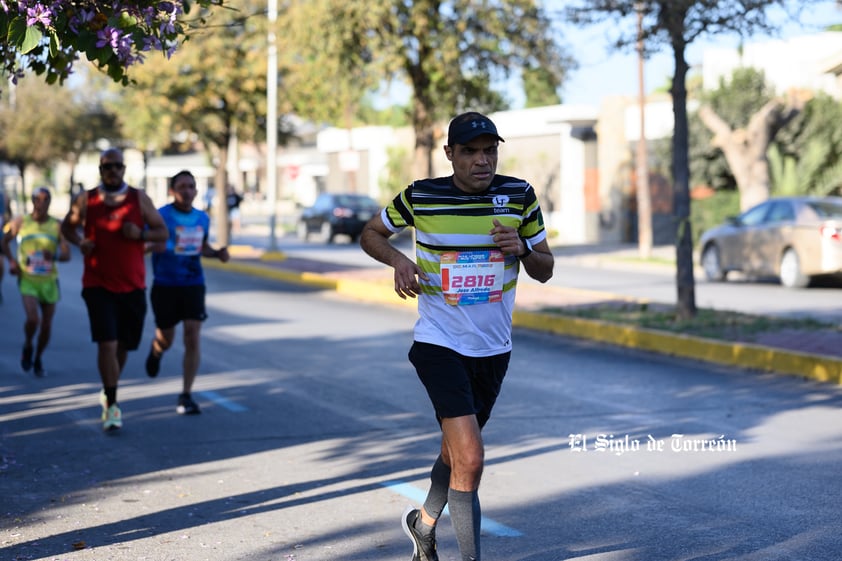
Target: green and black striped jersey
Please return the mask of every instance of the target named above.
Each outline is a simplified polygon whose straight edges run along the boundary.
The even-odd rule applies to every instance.
[[[490,234],[495,218],[502,224],[516,228],[521,236],[533,245],[547,238],[543,219],[535,192],[527,181],[497,174],[488,189],[481,194],[469,194],[455,187],[450,176],[416,181],[396,196],[382,212],[382,220],[389,230],[396,233],[409,226],[416,229],[416,262],[429,279],[419,279],[422,289],[418,304],[419,319],[415,327],[415,340],[448,347],[466,356],[490,356],[511,350],[511,319],[520,264],[516,257],[501,255]]]

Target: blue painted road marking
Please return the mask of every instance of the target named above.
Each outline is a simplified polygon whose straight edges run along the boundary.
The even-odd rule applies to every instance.
[[[419,504],[423,503],[426,497],[425,492],[407,483],[399,481],[391,481],[387,482],[383,482],[382,485],[399,494],[406,497],[414,503]],[[499,537],[518,537],[523,536],[522,532],[485,517],[483,517],[481,523],[481,530],[487,534]],[[444,512],[447,513],[447,507]]]
[[[201,396],[226,409],[233,412],[244,412],[248,410],[247,408],[237,403],[226,398],[214,391],[201,391],[203,392],[198,392]]]

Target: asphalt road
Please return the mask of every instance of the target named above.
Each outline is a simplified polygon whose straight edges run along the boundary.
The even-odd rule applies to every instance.
[[[0,338],[0,560],[355,561],[408,560],[412,551],[397,522],[404,505],[421,501],[439,435],[425,396],[406,359],[415,314],[405,309],[343,301],[330,293],[209,270],[209,319],[204,328],[204,357],[195,392],[204,414],[186,418],[175,415],[180,344],[165,357],[160,377],[150,381],[141,369],[152,332],[150,317],[141,351],[131,354],[120,393],[126,427],[118,434],[101,434],[94,355],[78,290],[79,259],[62,270],[63,294],[54,341],[44,362],[51,374],[43,380],[21,373],[17,365],[22,315],[6,284]],[[839,508],[842,492],[834,476],[842,458],[841,387],[746,372],[520,330],[504,391],[485,434],[488,460],[481,492],[484,517],[484,558],[496,561],[619,561],[750,560],[835,561],[842,548]],[[455,540],[447,519],[439,530],[441,560],[457,560]]]

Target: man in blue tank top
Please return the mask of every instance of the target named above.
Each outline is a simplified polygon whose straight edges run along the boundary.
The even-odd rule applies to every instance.
[[[150,297],[156,324],[156,332],[146,362],[146,372],[152,378],[159,373],[162,355],[173,343],[176,325],[183,322],[183,342],[185,350],[183,361],[183,387],[178,399],[177,414],[197,415],[202,411],[192,398],[191,392],[200,361],[200,332],[202,323],[207,317],[205,306],[205,281],[200,257],[216,258],[225,263],[230,257],[227,248],[215,249],[208,244],[209,218],[207,213],[192,206],[197,193],[195,177],[188,171],[181,171],[170,179],[170,191],[173,197],[173,202],[158,209],[170,232],[168,241],[149,245],[152,252],[153,282]]]

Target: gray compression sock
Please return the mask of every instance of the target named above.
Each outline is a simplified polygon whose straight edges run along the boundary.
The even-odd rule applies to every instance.
[[[428,515],[437,520],[439,519],[447,503],[451,469],[443,461],[441,455],[439,455],[431,471],[431,486],[423,506],[424,510]],[[417,529],[422,530],[422,528]]]
[[[481,512],[477,491],[468,492],[458,491],[451,488],[448,493],[448,498],[450,514],[460,551],[462,561],[480,561],[480,534]]]

